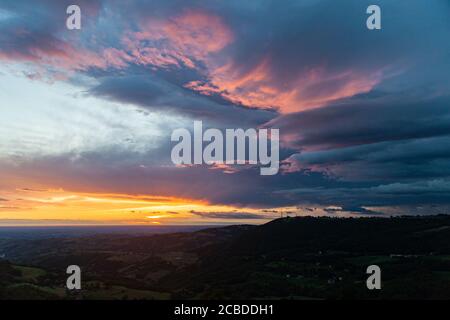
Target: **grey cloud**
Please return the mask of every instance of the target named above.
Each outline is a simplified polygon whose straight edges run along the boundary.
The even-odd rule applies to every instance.
[[[279,127],[282,133],[289,137],[286,142],[300,148],[319,149],[376,143],[386,141],[439,136],[450,134],[450,112],[448,108],[450,101],[450,96],[426,97],[419,97],[414,92],[407,94],[391,94],[374,92],[343,100],[319,109],[281,116],[265,125]]]
[[[229,219],[267,219],[267,217],[262,215],[246,212],[206,212],[194,211],[190,211],[190,213],[194,214],[203,218],[208,218]]]
[[[304,151],[294,155],[289,158],[302,168],[308,168],[313,167],[317,170],[322,170],[333,173],[342,179],[353,180],[402,180],[446,177],[450,175],[450,136],[382,142],[377,143],[315,151]]]
[[[376,211],[367,209],[363,207],[343,207],[341,208],[324,208],[323,210],[328,213],[348,213],[361,215],[359,214],[375,215],[379,215],[383,213]]]
[[[176,85],[166,80],[150,75],[141,76],[124,76],[120,77],[103,79],[101,83],[96,87],[92,88],[89,93],[96,96],[114,100],[124,103],[133,103],[152,110],[170,112],[175,112],[178,114],[183,114],[191,118],[208,120],[213,125],[220,127],[254,127],[268,121],[276,116],[276,113],[264,110],[250,110],[246,108],[227,103],[222,104]]]

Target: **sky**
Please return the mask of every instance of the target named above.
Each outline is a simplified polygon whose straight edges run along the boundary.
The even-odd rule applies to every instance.
[[[146,225],[263,223],[281,215],[300,216],[308,215],[342,217],[448,214],[450,206],[450,3],[446,0],[371,1],[293,0],[278,1],[110,0],[42,1],[0,0],[0,225],[59,225],[132,224]],[[207,128],[278,128],[280,133],[280,169],[277,175],[261,176],[258,165],[174,165],[171,160],[171,133],[178,128],[190,128],[200,119]],[[368,30],[366,7],[375,3],[381,7],[382,30]],[[81,30],[66,29],[66,7],[76,3],[81,9]]]

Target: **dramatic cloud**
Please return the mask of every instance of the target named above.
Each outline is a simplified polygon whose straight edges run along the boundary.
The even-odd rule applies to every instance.
[[[178,0],[162,1],[76,1],[82,11],[82,30],[66,30],[66,7],[72,2],[44,0],[32,4],[28,1],[1,1],[0,9],[0,189],[3,218],[20,221],[24,212],[42,212],[41,202],[24,202],[15,197],[26,189],[49,190],[95,194],[99,193],[183,199],[183,205],[164,204],[153,217],[178,216],[202,220],[258,220],[282,214],[357,215],[444,213],[450,206],[450,25],[448,0],[437,0],[432,3],[416,0],[407,3],[384,0],[377,1],[382,9],[382,30],[369,31],[366,26],[368,0],[354,0],[338,3],[330,0],[272,1],[184,1]],[[263,178],[256,166],[174,166],[170,159],[170,134],[176,128],[192,129],[194,120],[202,120],[205,128],[279,128],[282,146],[280,174]],[[154,220],[143,209],[141,218],[131,217],[120,221]],[[189,201],[204,207],[189,208]]]
[[[448,108],[450,101],[450,95],[436,96],[435,92],[423,92],[419,95],[415,92],[392,94],[375,91],[369,94],[360,95],[350,99],[340,101],[319,109],[279,117],[268,123],[268,127],[273,126],[281,128],[284,134],[284,142],[292,147],[310,150],[325,149],[369,144],[386,141],[433,137],[448,135],[450,131],[449,123],[450,117],[450,112]]]
[[[267,217],[257,214],[245,212],[206,212],[190,211],[191,214],[197,215],[201,217],[208,218],[233,219],[234,220],[237,219],[267,219]]]
[[[149,75],[141,75],[139,76],[128,76],[110,77],[103,79],[102,83],[90,90],[90,94],[99,97],[124,103],[129,103],[141,106],[154,111],[163,111],[181,114],[196,119],[202,119],[208,121],[213,127],[253,127],[261,125],[276,116],[276,112],[261,110],[250,110],[241,106],[236,106],[224,101],[220,101],[202,97],[195,93],[180,87],[168,80]]]

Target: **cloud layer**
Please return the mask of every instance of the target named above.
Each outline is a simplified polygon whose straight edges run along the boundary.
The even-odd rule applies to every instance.
[[[297,213],[355,214],[430,213],[445,211],[450,203],[450,26],[448,1],[440,0],[428,3],[418,0],[403,2],[378,1],[382,9],[382,30],[370,31],[365,27],[367,0],[339,3],[329,0],[277,1],[263,0],[258,2],[226,1],[77,1],[82,10],[82,31],[65,29],[65,9],[71,1],[40,1],[35,4],[19,0],[0,3],[0,80],[5,84],[0,87],[0,192],[35,186],[85,192],[103,192],[181,197],[214,205],[235,206],[237,211],[193,212],[198,217],[256,219],[260,213],[246,210],[292,206]],[[262,178],[254,166],[218,167],[197,166],[176,168],[170,161],[170,133],[177,127],[191,128],[194,120],[202,120],[206,127],[229,128],[280,128],[282,146],[280,175]]]

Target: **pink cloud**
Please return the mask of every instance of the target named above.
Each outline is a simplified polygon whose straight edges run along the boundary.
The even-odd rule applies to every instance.
[[[15,32],[17,43],[22,44],[12,48],[0,50],[0,60],[16,62],[30,62],[38,66],[50,66],[65,70],[84,70],[90,67],[105,68],[109,64],[103,57],[90,50],[75,46],[68,42],[49,35],[42,36],[33,34],[25,30],[21,29]]]
[[[199,92],[205,95],[218,94],[234,103],[241,104],[245,106],[259,108],[277,108],[283,113],[295,112],[322,106],[334,100],[352,96],[356,94],[370,91],[381,79],[381,72],[373,74],[364,74],[359,71],[350,70],[339,73],[331,73],[324,67],[313,68],[306,72],[299,74],[293,81],[281,82],[276,78],[272,69],[272,60],[267,56],[258,64],[248,71],[243,72],[231,62],[210,71],[208,82],[194,81],[184,85],[188,88]]]
[[[230,30],[224,23],[220,17],[201,11],[194,11],[190,10],[166,20],[149,19],[141,24],[141,28],[138,32],[125,31],[122,37],[122,48],[101,48],[96,51],[88,50],[52,36],[47,36],[36,40],[36,36],[24,30],[17,30],[18,35],[26,45],[21,48],[0,52],[0,59],[14,61],[31,62],[37,65],[51,66],[69,71],[84,70],[91,68],[105,69],[109,67],[121,69],[130,64],[150,65],[159,68],[165,68],[171,66],[179,67],[183,65],[190,68],[198,67],[197,62],[208,63],[210,55],[218,52],[232,42],[233,36]]]
[[[179,14],[163,20],[152,17],[139,23],[140,27],[139,31],[124,31],[120,48],[101,48],[96,51],[90,50],[53,37],[39,39],[23,30],[17,30],[18,38],[28,45],[20,49],[0,52],[0,59],[32,62],[39,65],[51,66],[67,71],[77,71],[92,68],[104,69],[111,68],[122,69],[133,63],[162,69],[185,67],[195,69],[205,77],[206,81],[193,81],[186,83],[185,87],[205,95],[218,95],[231,102],[251,108],[276,108],[282,113],[296,112],[322,106],[339,99],[370,91],[377,84],[382,80],[383,72],[370,73],[360,70],[347,69],[334,71],[325,64],[304,69],[286,81],[280,78],[276,69],[277,62],[268,54],[251,68],[243,68],[240,61],[236,61],[224,51],[234,40],[234,34],[221,17],[204,11],[187,10]]]
[[[157,67],[179,66],[182,64],[190,68],[195,68],[197,62],[208,63],[210,55],[220,51],[233,41],[233,37],[232,32],[224,23],[220,17],[201,11],[188,10],[181,14],[166,20],[160,20],[150,19],[142,23],[140,31],[127,33],[123,40],[126,49],[134,59],[136,63],[153,65]]]

